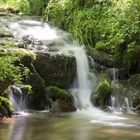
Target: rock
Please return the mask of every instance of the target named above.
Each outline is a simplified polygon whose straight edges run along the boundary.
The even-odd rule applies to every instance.
[[[63,100],[68,103],[72,103],[73,102],[73,98],[72,95],[64,90],[54,86],[51,86],[47,87],[47,90],[48,96],[51,100],[55,102],[58,98],[59,99]]]
[[[99,64],[108,68],[114,67],[115,65],[115,61],[114,63],[113,56],[111,54],[107,54],[107,53],[100,51],[95,50],[97,49],[93,49],[91,50],[87,50],[87,54],[91,56],[95,62]]]
[[[4,29],[1,29],[0,32],[0,38],[9,37],[13,37],[13,36],[12,32],[8,31]]]
[[[71,104],[64,101],[64,100],[59,99],[55,101],[52,106],[51,111],[53,113],[66,112],[72,112],[76,111],[76,108]]]
[[[40,52],[36,53],[36,59],[33,63],[33,66],[34,64],[36,70],[43,79],[44,79],[45,83],[46,86],[50,86],[53,85],[63,89],[69,88],[75,79],[76,75],[76,61],[75,57],[61,54],[45,53],[38,53]]]
[[[32,93],[30,93],[27,97],[27,107],[31,109],[43,110],[44,109],[48,106],[50,106],[50,100],[47,95],[47,90],[46,92],[44,81],[40,76],[38,73],[32,73],[29,77],[27,81],[28,81],[27,83],[32,86]]]
[[[140,104],[136,106],[135,111],[136,113],[140,113]]]

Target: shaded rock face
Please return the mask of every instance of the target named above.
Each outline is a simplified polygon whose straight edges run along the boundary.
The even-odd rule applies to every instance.
[[[55,101],[52,105],[51,112],[53,113],[66,112],[72,112],[76,111],[76,108],[71,104],[64,101],[64,100],[59,99]]]
[[[75,57],[71,56],[57,54],[53,55],[48,53],[37,53],[36,55],[36,59],[33,64],[34,64],[36,70],[44,80],[45,81],[45,85],[49,86],[52,85],[56,86],[60,88],[69,88],[70,86],[73,82],[76,76],[76,62]]]
[[[104,52],[97,51],[96,49],[92,50],[87,50],[87,54],[93,58],[95,62],[102,66],[109,68],[116,66],[115,65],[115,63],[113,59],[112,55],[108,54]]]
[[[27,107],[33,109],[41,110],[45,109],[46,106],[50,106],[50,101],[47,95],[47,93],[45,89],[44,81],[43,80],[40,76],[39,74],[35,73],[34,73],[30,75],[28,79],[28,84],[32,86],[32,93],[30,94],[26,97]]]

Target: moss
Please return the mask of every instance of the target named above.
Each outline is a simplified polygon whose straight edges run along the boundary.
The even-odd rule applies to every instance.
[[[64,90],[54,86],[51,86],[47,87],[48,94],[49,98],[50,98],[54,101],[58,100],[56,99],[61,99],[67,102],[68,103],[72,102],[72,97],[69,93]]]
[[[32,52],[28,50],[22,49],[14,49],[16,50],[12,50],[9,52],[11,55],[20,56],[22,58],[29,56],[33,62],[36,58],[36,57],[35,53]]]
[[[26,94],[27,95],[32,94],[32,86],[30,85],[20,84],[19,87],[21,88],[22,92]]]
[[[96,106],[99,107],[101,107],[103,109],[107,106],[109,101],[110,95],[111,94],[110,91],[111,86],[110,88],[110,83],[105,79],[98,84],[98,85],[95,93],[92,93],[91,98],[92,103]]]
[[[29,56],[30,57],[32,61],[36,59],[36,57],[35,53],[32,52],[24,49],[6,49],[8,50],[4,49],[0,49],[0,57],[9,56],[14,57],[18,56],[19,58],[23,58],[27,56]]]
[[[12,116],[13,109],[11,101],[10,102],[7,98],[0,96],[0,113],[4,116],[12,117],[10,116]]]

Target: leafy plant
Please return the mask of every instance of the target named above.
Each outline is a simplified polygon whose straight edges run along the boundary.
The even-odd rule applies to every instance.
[[[31,10],[30,4],[28,0],[20,0],[18,3],[18,7],[21,12],[25,14],[29,14]]]

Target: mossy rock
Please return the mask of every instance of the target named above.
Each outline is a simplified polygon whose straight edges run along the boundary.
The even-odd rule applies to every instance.
[[[72,95],[64,90],[54,86],[50,86],[46,88],[48,89],[47,90],[49,98],[53,100],[51,101],[55,101],[54,102],[58,99],[64,100],[64,101],[68,103],[72,103],[73,100]]]
[[[27,83],[32,86],[32,93],[30,93],[27,97],[27,107],[31,109],[33,109],[42,110],[46,108],[44,107],[50,106],[50,101],[47,95],[47,90],[46,92],[44,81],[40,76],[38,73],[32,73],[28,78]]]
[[[3,116],[10,117],[12,116],[13,110],[12,104],[10,100],[4,97],[0,96],[0,112]]]
[[[108,105],[111,93],[110,90],[111,86],[109,82],[105,79],[103,81],[99,82],[99,83],[95,92],[96,93],[92,93],[91,98],[92,103],[96,106],[99,107],[103,108],[101,109],[106,109],[104,108]]]
[[[0,57],[6,56],[10,56],[13,57],[11,56],[16,57],[17,56],[22,59],[25,57],[28,57],[26,56],[30,57],[30,58],[33,62],[36,58],[35,52],[34,54],[33,52],[23,49],[0,49]]]

